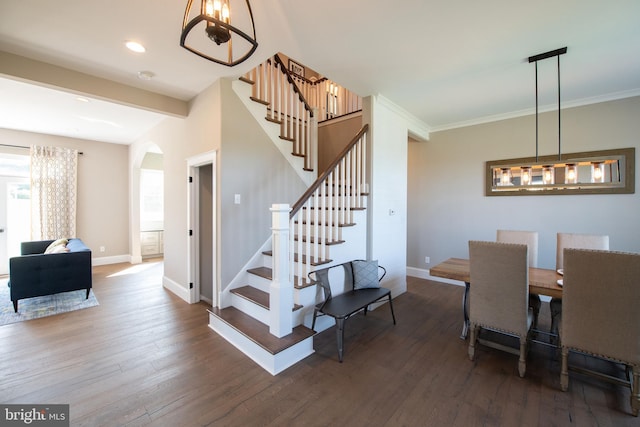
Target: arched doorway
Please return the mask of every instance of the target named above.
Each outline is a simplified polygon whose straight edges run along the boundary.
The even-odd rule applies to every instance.
[[[131,156],[130,205],[130,245],[131,263],[136,264],[142,262],[144,253],[144,257],[153,256],[161,256],[163,244],[164,218],[164,198],[163,194],[164,180],[163,151],[155,144],[150,142],[138,148]],[[142,191],[142,185],[146,186],[149,182],[152,188],[148,191]],[[152,209],[142,209],[143,203],[147,206],[154,205]],[[148,231],[154,231],[152,236]],[[155,250],[150,248],[155,244]]]

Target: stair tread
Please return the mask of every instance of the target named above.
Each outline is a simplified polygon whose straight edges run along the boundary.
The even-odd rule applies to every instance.
[[[233,307],[221,309],[214,307],[208,311],[238,331],[270,353],[274,355],[285,350],[314,335],[314,331],[302,325],[294,327],[292,333],[282,338],[277,338],[269,332],[269,327],[260,322],[239,310]]]
[[[282,124],[282,120],[274,118],[268,117],[269,116],[265,117],[266,120],[276,124]]]
[[[252,80],[242,76],[238,79],[241,81],[252,85],[256,83]]]
[[[268,280],[272,280],[273,276],[272,269],[268,267],[257,267],[246,270],[251,274],[258,275],[256,276],[262,277]],[[298,277],[294,275],[294,288],[298,289],[302,289],[316,284],[316,282],[310,282],[303,285],[297,285],[298,281]]]
[[[340,244],[345,243],[345,241],[343,240],[329,240],[324,242],[324,244],[328,246]],[[316,243],[316,239],[312,236],[309,240],[310,243]],[[297,234],[294,237],[294,241],[296,241],[300,240]],[[303,237],[302,238],[302,242],[307,242],[307,237],[305,236]],[[322,239],[318,239],[318,243],[320,243]]]
[[[270,303],[269,294],[254,287],[246,285],[248,286],[244,286],[232,289],[231,292],[240,296],[268,310],[270,309]],[[294,304],[292,311],[298,310],[303,307],[298,304]]]
[[[318,259],[312,258],[310,264],[313,266],[317,266],[325,264],[332,262],[332,260],[328,259],[321,261],[316,260]],[[269,256],[273,256],[273,251],[271,250],[261,252],[265,255]],[[298,253],[294,254],[294,262],[298,262],[299,258]],[[306,264],[306,255],[302,255],[302,262]]]
[[[354,226],[357,224],[355,223],[338,223],[337,226],[340,227],[349,227]],[[323,221],[318,221],[318,226],[333,226],[336,224],[332,223],[331,224],[325,223],[321,222]],[[316,224],[315,221],[310,221],[309,224],[313,226],[314,225]],[[307,221],[302,220],[302,224],[305,225],[307,224]],[[297,220],[293,222],[296,224],[300,224],[298,220]]]
[[[263,105],[269,105],[269,102],[262,100],[258,98],[252,96],[250,99],[255,102],[259,103]]]
[[[353,207],[349,207],[349,210],[366,210],[366,207],[357,207],[351,206]],[[301,210],[312,209],[310,210],[314,210],[317,208],[314,206],[309,207],[305,206],[301,208],[303,209]],[[332,208],[331,206],[331,210],[344,210],[344,208],[342,207],[337,207],[333,206]],[[323,210],[329,210],[329,208],[327,207],[320,207],[316,209]]]

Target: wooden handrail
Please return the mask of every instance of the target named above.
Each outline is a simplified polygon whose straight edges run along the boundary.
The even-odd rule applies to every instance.
[[[299,100],[303,103],[306,110],[309,111],[311,117],[314,116],[312,107],[310,107],[301,91],[299,89],[293,77],[289,71],[278,54],[274,55],[274,60],[282,66],[280,68],[282,73],[284,73],[287,77],[287,79],[292,86],[294,91],[298,94]]]
[[[324,181],[332,172],[335,168],[346,155],[349,152],[368,130],[368,124],[365,124],[361,129],[326,169],[305,192],[293,206],[290,213],[290,219],[294,217],[296,213],[300,210],[307,200],[320,186]]]

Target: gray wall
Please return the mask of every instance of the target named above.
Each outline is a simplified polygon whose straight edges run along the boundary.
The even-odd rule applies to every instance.
[[[189,102],[189,115],[186,119],[167,118],[137,141],[129,146],[129,159],[131,171],[137,169],[150,146],[157,145],[163,153],[164,183],[164,279],[165,285],[169,282],[182,289],[181,297],[185,298],[188,293],[188,233],[187,159],[203,153],[219,150],[221,130],[220,81],[217,81]],[[136,204],[138,199],[135,179],[132,179],[130,190],[132,202],[131,210],[132,224],[134,218],[139,217],[139,208]],[[135,236],[132,236],[132,245],[136,245]]]
[[[76,233],[92,250],[93,258],[100,257],[128,255],[128,238],[129,234],[128,221],[129,210],[128,197],[128,147],[123,145],[107,143],[5,129],[0,129],[0,143],[29,147],[33,144],[47,146],[55,146],[76,149],[85,153],[78,158],[78,184]],[[25,155],[29,155],[29,150],[0,147],[3,152]],[[99,252],[99,246],[105,246],[105,252]]]
[[[330,120],[318,125],[318,175],[322,174],[329,165],[352,139],[363,126],[362,113],[359,113],[346,118]]]
[[[495,240],[496,229],[538,230],[539,234],[539,267],[555,268],[556,232],[609,234],[611,250],[640,252],[640,196],[637,192],[640,188],[636,172],[636,193],[627,195],[597,195],[484,197],[484,161],[535,156],[535,116],[526,116],[497,122],[432,133],[429,142],[409,142],[408,169],[408,217],[407,266],[424,270],[450,257],[468,258],[468,240]],[[562,149],[563,153],[619,148],[636,147],[636,166],[640,149],[640,97],[636,97],[562,110]],[[540,114],[540,155],[557,154],[557,112]],[[430,256],[431,265],[424,264],[424,256]]]
[[[232,89],[230,80],[222,80],[222,97],[224,108],[222,112],[222,143],[219,160],[220,177],[218,182],[220,198],[219,207],[221,260],[220,264],[222,289],[228,284],[271,234],[271,213],[269,209],[273,203],[288,203],[292,205],[304,192],[306,187],[300,178],[250,113]],[[240,194],[241,204],[234,204],[234,194]]]

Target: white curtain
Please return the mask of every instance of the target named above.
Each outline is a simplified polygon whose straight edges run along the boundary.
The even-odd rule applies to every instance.
[[[31,180],[32,240],[43,240],[76,237],[77,164],[78,150],[59,147],[46,147],[33,145],[31,149]]]

